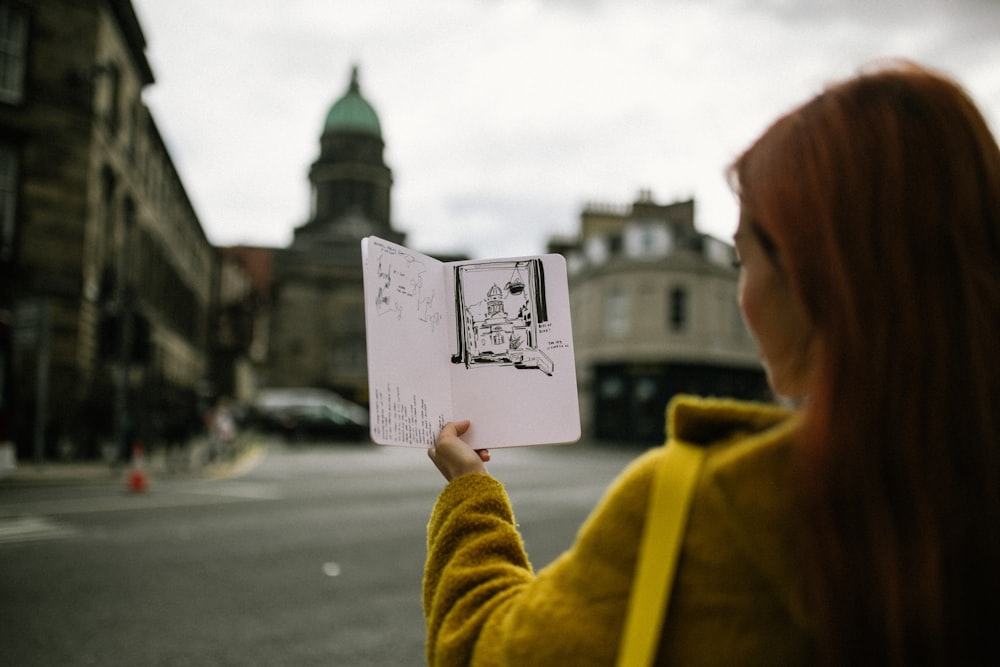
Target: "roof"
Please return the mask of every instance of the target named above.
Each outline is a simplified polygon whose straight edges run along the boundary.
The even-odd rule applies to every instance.
[[[331,132],[351,132],[371,135],[381,139],[381,132],[380,123],[377,115],[370,103],[361,95],[358,79],[358,69],[355,65],[352,70],[351,82],[347,91],[340,99],[336,101],[328,112],[324,127],[324,133]]]

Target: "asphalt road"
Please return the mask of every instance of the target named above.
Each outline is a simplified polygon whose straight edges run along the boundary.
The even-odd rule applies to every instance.
[[[152,478],[147,494],[130,494],[116,481],[0,487],[0,661],[7,665],[193,666],[268,665],[418,666],[424,664],[420,587],[428,513],[444,482],[423,451],[367,445],[314,445],[291,447],[271,444],[255,467],[229,479]],[[574,445],[494,451],[490,471],[506,483],[534,566],[542,567],[570,545],[576,530],[607,485],[638,451],[634,449]]]

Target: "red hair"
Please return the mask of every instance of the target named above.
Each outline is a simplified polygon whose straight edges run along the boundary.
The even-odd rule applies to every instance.
[[[911,63],[895,63],[838,83],[777,121],[730,167],[730,176],[741,201],[742,215],[774,244],[784,270],[813,323],[819,351],[797,451],[797,506],[801,511],[805,589],[816,623],[819,654],[831,664],[964,664],[1000,654],[993,632],[1000,610],[1000,148],[971,98],[949,78]]]

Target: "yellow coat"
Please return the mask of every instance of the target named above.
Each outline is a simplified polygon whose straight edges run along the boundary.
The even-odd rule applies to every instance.
[[[613,665],[617,654],[652,476],[665,448],[660,447],[643,454],[621,474],[580,529],[574,546],[535,575],[527,558],[506,493],[498,480],[486,475],[462,475],[448,484],[441,494],[430,517],[423,600],[428,632],[427,657],[429,666],[457,666]],[[798,593],[788,491],[789,453],[796,420],[780,407],[732,401],[683,397],[673,400],[667,414],[669,438],[708,446],[706,462],[696,487],[666,623],[662,634],[658,665],[809,665],[811,644]]]

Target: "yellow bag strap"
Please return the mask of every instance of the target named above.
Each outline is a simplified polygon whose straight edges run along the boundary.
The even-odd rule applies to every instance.
[[[617,663],[618,667],[646,667],[653,664],[667,608],[694,487],[704,458],[704,448],[674,441],[668,444],[655,475],[638,555],[637,568],[633,581]]]

